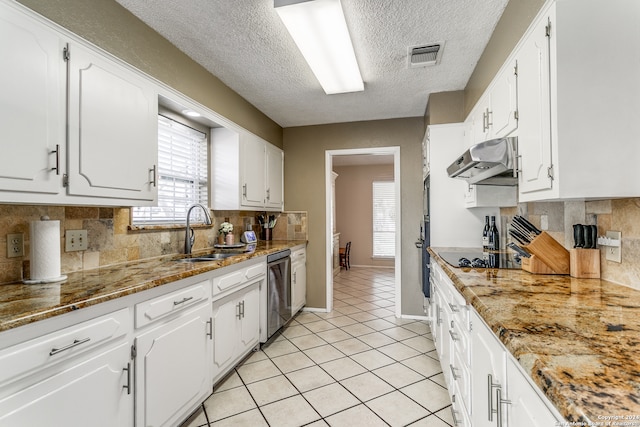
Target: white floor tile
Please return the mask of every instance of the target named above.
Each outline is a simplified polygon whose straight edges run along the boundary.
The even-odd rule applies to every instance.
[[[287,373],[315,365],[315,363],[310,359],[302,352],[298,352],[290,354],[281,356],[272,359],[272,361],[283,373]]]
[[[397,341],[390,337],[379,332],[374,332],[374,333],[362,335],[358,337],[358,339],[373,347],[379,347],[394,343]]]
[[[268,425],[264,418],[258,409],[254,409],[249,411],[221,420],[210,423],[212,427],[268,427]]]
[[[201,406],[185,421],[179,427],[197,427],[208,426],[207,420],[205,414]]]
[[[340,329],[336,328],[337,329],[333,329],[317,333],[319,337],[330,343],[332,343],[343,340],[352,338],[353,337]]]
[[[346,332],[351,335],[356,337],[362,335],[369,334],[375,332],[375,330],[361,323],[357,323],[355,324],[346,326],[341,328],[344,332]]]
[[[283,330],[282,335],[288,339],[294,338],[300,336],[311,334],[312,332],[302,325],[296,325],[292,326],[289,326]]]
[[[306,335],[290,339],[291,343],[300,350],[304,350],[325,345],[328,343],[322,339],[315,334],[310,335]]]
[[[400,363],[395,363],[375,370],[373,372],[374,374],[382,379],[396,388],[400,388],[417,382],[425,379],[425,377],[413,370]]]
[[[321,346],[312,348],[304,351],[305,354],[317,364],[320,364],[343,357],[346,355],[331,345],[326,344]]]
[[[408,427],[450,427],[450,425],[446,423],[439,418],[435,415],[430,415],[409,425]]]
[[[394,339],[399,340],[403,340],[415,337],[417,336],[417,334],[402,327],[398,326],[383,330],[380,332]]]
[[[278,376],[249,384],[247,387],[250,393],[258,405],[260,406],[298,394],[298,391],[284,375]]]
[[[281,373],[271,360],[268,359],[249,364],[245,364],[236,369],[238,373],[244,382],[246,384],[258,381],[275,376],[282,374]]]
[[[218,420],[247,411],[256,407],[254,402],[249,393],[245,387],[240,387],[214,394],[204,402],[205,410],[210,421],[214,421]]]
[[[371,371],[390,364],[396,363],[395,360],[380,352],[374,349],[365,352],[354,354],[349,357],[367,369]]]
[[[362,404],[330,416],[326,420],[331,427],[387,427],[386,423],[372,411],[364,405]]]
[[[223,379],[214,386],[214,393],[227,390],[233,388],[238,387],[243,385],[242,381],[235,370],[230,373]]]
[[[367,402],[367,406],[393,427],[400,427],[416,421],[430,414],[428,411],[398,391],[393,392]]]
[[[404,344],[409,346],[422,353],[426,353],[435,349],[435,346],[432,340],[427,338],[423,335],[411,338],[402,341]]]
[[[334,325],[325,320],[319,320],[313,322],[305,323],[305,327],[306,327],[313,332],[316,333],[332,329],[336,328],[335,327]]]
[[[405,345],[401,343],[397,342],[389,345],[378,348],[379,351],[396,360],[401,361],[419,355],[420,353],[412,348]]]
[[[415,357],[403,360],[401,363],[428,378],[432,376],[442,372],[442,369],[439,361],[437,361],[425,355],[420,355]]]
[[[359,399],[363,402],[370,400],[388,393],[394,391],[393,387],[375,375],[369,372],[365,372],[365,373],[345,379],[340,383],[345,387]]]
[[[439,385],[429,380],[424,380],[410,385],[400,389],[400,391],[425,408],[432,412],[436,412],[451,405],[451,401],[447,390]]]
[[[365,372],[367,370],[361,366],[351,359],[347,357],[335,360],[319,365],[323,369],[336,380],[340,381],[346,378],[360,374]]]
[[[335,383],[303,393],[304,398],[314,407],[314,409],[324,417],[326,417],[348,408],[359,404],[360,402],[346,389],[338,383]]]
[[[369,350],[371,350],[371,347],[363,342],[355,338],[352,338],[347,340],[336,342],[332,344],[333,346],[346,355],[351,355]]]
[[[298,427],[312,422],[321,419],[319,415],[301,395],[297,395],[292,397],[269,404],[261,407],[262,412],[270,426],[287,427]]]
[[[286,374],[287,377],[300,392],[305,392],[335,382],[333,378],[318,366],[313,366]]]
[[[281,340],[272,342],[267,345],[262,347],[262,351],[270,358],[272,358],[287,354],[298,352],[298,348],[292,344],[289,340]]]
[[[327,319],[327,321],[337,327],[342,327],[358,323],[358,321],[348,316],[344,315],[336,317],[329,319]]]

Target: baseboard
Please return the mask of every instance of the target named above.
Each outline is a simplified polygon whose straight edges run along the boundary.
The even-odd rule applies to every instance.
[[[425,316],[411,315],[402,315],[401,313],[401,318],[404,319],[418,320],[429,321],[429,317]]]
[[[361,268],[372,268],[391,269],[395,269],[395,267],[393,266],[387,266],[369,265],[352,265],[349,267],[354,268],[352,267]]]
[[[320,308],[308,307],[304,307],[300,310],[306,312],[321,312],[326,313],[328,312],[326,308]]]

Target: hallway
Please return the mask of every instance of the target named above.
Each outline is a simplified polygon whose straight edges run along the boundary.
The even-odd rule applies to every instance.
[[[214,388],[214,393],[192,417],[184,423],[182,427],[219,426],[267,426],[276,427],[319,426],[346,427],[365,426],[369,427],[386,426],[444,427],[453,425],[450,403],[428,324],[421,321],[394,318],[394,269],[353,268],[334,277],[334,310],[330,313],[300,312],[276,339],[247,359]]]

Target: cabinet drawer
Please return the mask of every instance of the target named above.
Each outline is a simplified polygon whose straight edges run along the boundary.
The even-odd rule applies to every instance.
[[[0,352],[0,384],[5,383],[32,373],[56,363],[76,357],[99,345],[126,335],[130,327],[129,309],[125,308],[110,314],[87,321],[5,349]]]
[[[295,263],[305,263],[306,261],[306,250],[304,249],[297,249],[299,250],[292,251],[290,257],[291,255],[291,260],[292,264]]]
[[[209,281],[205,281],[195,285],[157,297],[147,301],[137,304],[135,308],[135,314],[136,328],[142,327],[172,313],[178,312],[199,302],[206,300],[208,296]]]
[[[470,387],[471,383],[470,376],[470,372],[464,361],[463,361],[459,352],[454,352],[450,368],[452,375],[452,379],[455,384],[458,391],[458,397],[465,409],[467,413],[469,412],[471,400]]]
[[[228,290],[258,278],[266,274],[266,262],[262,262],[257,264],[239,269],[235,271],[213,279],[213,294],[214,296]]]

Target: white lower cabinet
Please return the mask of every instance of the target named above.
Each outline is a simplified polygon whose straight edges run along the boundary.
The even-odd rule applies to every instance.
[[[548,401],[520,369],[517,363],[510,354],[476,312],[472,310],[471,320],[473,327],[471,338],[473,367],[472,372],[472,426],[477,427],[540,427],[559,425],[562,418]]]
[[[263,281],[258,281],[227,296],[213,302],[213,322],[212,326],[214,339],[213,352],[213,368],[212,377],[214,383],[223,377],[231,367],[238,363],[246,354],[258,345],[260,336],[260,287]]]
[[[306,247],[292,250],[291,256],[292,298],[292,315],[295,315],[306,303]]]
[[[183,312],[177,316],[136,337],[136,426],[167,426],[176,425],[185,418],[187,414],[198,406],[211,391],[210,372],[210,359],[212,338],[210,306],[205,302]]]
[[[130,344],[126,336],[130,323],[129,311],[124,309],[116,312],[85,321],[7,348],[0,350],[0,426],[32,426],[41,425],[83,427],[88,425],[103,426],[133,426],[133,378],[131,374]]]

